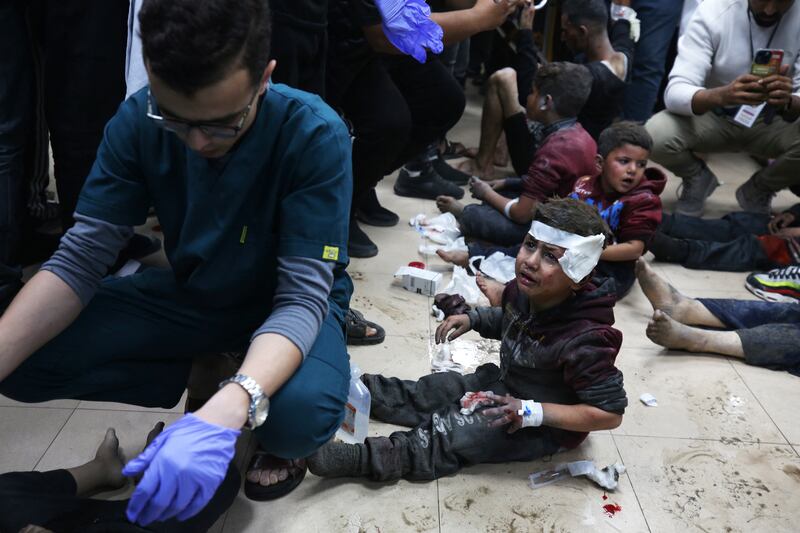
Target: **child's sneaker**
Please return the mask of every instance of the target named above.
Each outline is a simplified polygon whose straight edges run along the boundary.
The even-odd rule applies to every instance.
[[[751,274],[747,277],[745,285],[747,289],[760,298],[768,301],[779,302],[800,303],[800,266],[791,266],[780,269],[774,269],[766,273]]]

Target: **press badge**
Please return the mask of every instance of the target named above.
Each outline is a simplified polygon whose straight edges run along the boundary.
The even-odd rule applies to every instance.
[[[748,128],[752,127],[766,105],[766,102],[756,106],[742,105],[733,119],[735,122]]]

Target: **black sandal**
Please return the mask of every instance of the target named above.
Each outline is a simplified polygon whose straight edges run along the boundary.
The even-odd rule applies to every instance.
[[[303,480],[307,471],[307,466],[298,466],[291,460],[279,458],[256,449],[249,463],[247,472],[254,470],[276,470],[286,468],[289,474],[285,480],[267,486],[245,479],[244,491],[247,498],[254,501],[271,501],[282,497],[293,491]]]
[[[363,314],[353,309],[349,309],[346,315],[347,341],[347,345],[373,345],[382,343],[385,339],[385,330],[379,325],[364,318]],[[367,336],[367,328],[372,328],[376,330],[375,335]]]
[[[458,142],[452,142],[445,138],[444,143],[444,149],[441,153],[441,157],[446,160],[464,157],[468,157],[468,150],[466,146],[462,143]]]

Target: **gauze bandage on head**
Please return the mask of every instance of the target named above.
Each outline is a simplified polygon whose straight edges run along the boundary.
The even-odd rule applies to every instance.
[[[597,264],[602,253],[605,240],[605,236],[601,234],[585,237],[554,228],[538,221],[533,221],[529,234],[539,241],[564,248],[566,250],[564,254],[558,261],[563,271],[573,282],[578,283],[591,273]]]

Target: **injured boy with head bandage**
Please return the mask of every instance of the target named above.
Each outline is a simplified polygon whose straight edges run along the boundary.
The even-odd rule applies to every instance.
[[[609,229],[594,207],[571,198],[551,201],[537,207],[532,226],[516,259],[516,278],[505,286],[501,307],[480,307],[462,315],[449,316],[436,331],[437,343],[458,337],[473,328],[484,338],[501,339],[500,367],[492,363],[480,366],[473,374],[464,375],[454,372],[431,374],[414,381],[367,374],[361,378],[372,394],[371,417],[385,422],[414,428],[384,437],[370,437],[362,444],[328,443],[307,460],[310,472],[323,477],[365,477],[382,482],[396,479],[429,480],[452,474],[472,464],[531,460],[578,446],[589,432],[619,427],[627,402],[622,373],[614,365],[623,337],[613,326],[615,298],[611,281],[595,286],[590,280],[608,237]]]

